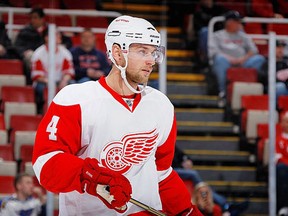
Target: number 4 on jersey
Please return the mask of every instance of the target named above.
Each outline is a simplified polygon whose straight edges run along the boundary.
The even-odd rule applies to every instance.
[[[55,116],[55,114],[52,118],[52,119],[48,125],[46,129],[46,132],[50,133],[49,134],[49,140],[51,140],[56,141],[57,139],[56,133],[57,131],[57,125],[60,118],[59,116]]]

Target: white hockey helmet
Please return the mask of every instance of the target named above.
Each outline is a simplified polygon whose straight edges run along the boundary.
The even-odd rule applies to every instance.
[[[164,54],[163,47],[160,48],[160,34],[152,24],[146,20],[141,18],[131,17],[132,16],[123,15],[113,20],[108,27],[105,36],[105,41],[107,50],[108,58],[112,60],[112,48],[113,44],[119,44],[124,54],[125,53],[128,53],[129,46],[134,43],[145,44],[150,45],[154,45]]]

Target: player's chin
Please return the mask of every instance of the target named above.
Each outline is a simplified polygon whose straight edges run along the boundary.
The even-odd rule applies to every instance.
[[[147,83],[149,79],[150,75],[146,76],[145,76],[140,80],[142,81],[138,83]]]

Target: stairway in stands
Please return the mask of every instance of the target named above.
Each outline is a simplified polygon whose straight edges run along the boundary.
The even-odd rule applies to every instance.
[[[204,75],[194,70],[194,51],[186,50],[183,45],[184,43],[180,27],[167,27],[168,36],[167,59],[167,77],[168,83],[167,90],[167,94],[174,105],[177,117],[178,135],[176,144],[188,154],[193,159],[194,165],[194,169],[198,171],[203,179],[209,183],[215,190],[224,195],[232,202],[239,202],[244,201],[249,198],[250,202],[249,209],[242,215],[268,215],[267,185],[266,182],[257,182],[256,167],[255,163],[250,162],[251,156],[249,152],[240,150],[239,127],[225,118],[225,109],[219,107],[217,95],[208,95],[208,90]],[[167,22],[168,7],[151,3],[141,3],[141,1],[122,1],[125,3],[114,3],[107,0],[103,2],[103,9],[108,10],[117,11],[123,14],[139,16],[147,19],[160,29],[162,17]],[[153,73],[151,79],[157,79],[159,74]]]

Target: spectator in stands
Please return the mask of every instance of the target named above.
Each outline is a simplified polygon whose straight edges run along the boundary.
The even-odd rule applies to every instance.
[[[75,80],[79,83],[92,80],[98,80],[102,76],[107,75],[111,68],[106,56],[100,51],[95,48],[95,36],[93,32],[89,29],[85,29],[81,34],[81,42],[80,46],[71,49],[71,53],[72,53],[75,72]]]
[[[172,166],[173,168],[183,180],[191,180],[194,186],[196,187],[196,185],[200,185],[204,183],[202,179],[197,171],[193,169],[193,163],[191,158],[187,155],[176,145],[175,147],[175,151]],[[214,204],[221,207],[221,212],[226,213],[225,215],[228,216],[237,216],[242,212],[248,208],[249,202],[245,201],[241,203],[228,203],[225,197],[212,190],[211,189],[212,195],[211,193],[211,197],[213,197]],[[218,207],[215,207],[215,212],[218,212]]]
[[[24,65],[24,70],[26,77],[26,82],[29,86],[32,82],[31,77],[31,58],[35,50],[44,43],[43,37],[43,33],[48,26],[45,20],[45,14],[43,9],[41,8],[35,7],[37,8],[32,8],[29,14],[30,18],[30,23],[21,30],[17,36],[14,44],[15,48],[18,52],[17,52],[19,56],[23,59]],[[63,43],[67,48],[71,48],[72,44],[72,42],[70,38],[62,34],[61,35],[62,39],[61,44],[63,41]]]
[[[288,191],[288,111],[286,111],[283,115],[281,121],[282,131],[281,135],[276,138],[276,156],[277,164],[276,168],[277,172],[277,185],[277,211],[279,211],[283,208],[288,206],[288,201],[287,197]]]
[[[207,64],[208,60],[208,52],[207,47],[208,39],[208,26],[209,22],[213,17],[222,15],[226,10],[226,9],[213,3],[213,0],[200,0],[199,4],[196,6],[194,15],[193,20],[193,24],[196,38],[198,42],[198,45],[199,59],[203,65]],[[218,25],[217,28],[219,28]]]
[[[12,216],[23,215],[27,216],[40,215],[45,215],[45,210],[46,196],[40,187],[35,187],[33,184],[33,179],[29,174],[25,173],[19,173],[15,178],[14,183],[15,191],[16,193],[11,196],[3,198],[1,203],[0,216]]]
[[[285,54],[285,52],[286,42],[282,40],[277,40],[276,43],[276,48],[275,52],[276,60],[276,98],[277,98],[282,95],[288,95],[288,58]],[[263,71],[265,71],[265,73],[263,73],[263,77],[260,77],[260,80],[263,84],[265,88],[265,92],[269,91],[268,90],[268,61],[266,61],[264,65],[264,67]]]
[[[231,67],[236,67],[255,68],[259,74],[262,73],[262,69],[265,59],[263,56],[258,54],[258,50],[256,46],[253,42],[243,31],[241,23],[241,18],[240,14],[236,11],[230,11],[225,14],[225,26],[223,30],[216,31],[213,35],[212,39],[209,43],[209,55],[213,63],[212,68],[217,78],[219,87],[219,94],[220,98],[224,98],[226,93],[226,74],[227,70]]]
[[[284,51],[286,44],[286,42],[284,41],[277,41],[276,44],[276,53],[275,51],[276,59],[276,98],[277,98],[282,95],[288,95],[288,58],[286,55],[285,57]]]
[[[35,50],[44,43],[42,35],[43,31],[45,30],[47,26],[45,20],[45,14],[42,8],[34,8],[29,12],[30,18],[30,23],[20,31],[16,38],[15,44],[14,44],[16,49],[17,49],[19,54],[23,60],[24,61],[26,78],[27,80],[27,84],[31,84],[30,74],[31,58],[34,51]]]
[[[35,87],[35,92],[37,107],[37,112],[42,114],[42,107],[44,103],[43,94],[48,82],[48,72],[49,68],[48,55],[48,29],[43,31],[43,36],[45,44],[36,49],[32,56],[32,72],[31,74],[33,82],[33,86]],[[61,44],[61,36],[58,31],[56,34],[56,46],[55,61],[56,67],[55,76],[55,80],[57,88],[60,89],[73,82],[74,75],[74,71],[71,53]]]
[[[203,182],[202,179],[199,174],[196,170],[193,170],[193,164],[192,160],[188,155],[184,154],[180,148],[176,146],[175,151],[175,153],[173,161],[172,166],[174,169],[182,179],[187,180],[191,180],[194,186],[202,182]],[[226,198],[214,192],[213,193],[213,197],[215,202],[219,204],[222,208],[227,210],[227,203]]]
[[[193,204],[195,204],[204,216],[222,216],[222,211],[219,205],[215,204],[213,201],[213,196],[212,191],[208,184],[204,182],[200,182],[195,186],[193,196]]]

